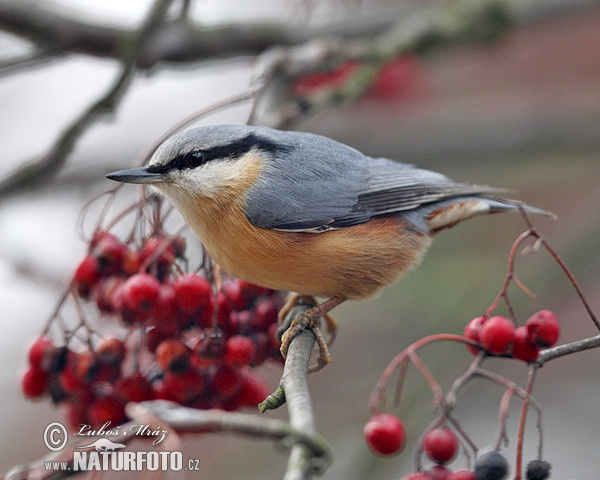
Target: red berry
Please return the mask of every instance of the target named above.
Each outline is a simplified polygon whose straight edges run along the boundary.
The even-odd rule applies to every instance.
[[[213,389],[216,394],[222,397],[230,397],[238,393],[242,384],[242,380],[239,371],[224,365],[215,370],[211,375],[210,382]]]
[[[231,366],[239,366],[250,365],[254,360],[256,352],[256,348],[254,343],[250,338],[240,335],[235,335],[227,340],[225,351],[225,362]]]
[[[156,349],[156,356],[158,364],[160,365],[164,372],[169,372],[181,373],[189,369],[192,351],[188,346],[179,340],[168,338],[161,342]]]
[[[81,425],[89,425],[88,412],[90,406],[86,403],[69,403],[67,406],[67,420],[71,428],[76,431],[80,431]]]
[[[92,298],[96,303],[101,312],[113,313],[119,310],[119,301],[116,295],[120,295],[119,290],[124,282],[124,280],[121,276],[113,275],[100,281],[94,288],[92,294]]]
[[[477,480],[477,478],[474,472],[472,471],[465,470],[461,470],[453,473],[449,475],[448,480]]]
[[[516,327],[512,349],[512,356],[517,359],[528,362],[537,360],[539,354],[539,348],[530,341],[529,333],[527,327],[523,326]]]
[[[377,98],[390,100],[409,97],[421,90],[421,73],[419,70],[418,60],[415,56],[405,55],[385,64],[378,72],[371,86],[370,94]]]
[[[47,370],[57,349],[56,348],[49,337],[44,335],[37,338],[33,343],[29,349],[28,357],[30,366],[35,369],[42,370]]]
[[[156,274],[157,277],[162,279],[168,275],[175,260],[175,250],[171,240],[161,235],[148,238],[145,242],[140,253],[140,257],[143,265],[149,267],[149,271]]]
[[[233,307],[233,303],[224,291],[225,290],[219,290],[217,293],[217,304],[216,325],[220,328],[227,333],[229,326],[229,317],[232,311]]]
[[[238,282],[241,290],[244,295],[247,299],[250,299],[258,297],[262,295],[266,295],[272,291],[265,287],[260,286],[246,281],[239,278]]]
[[[528,319],[525,324],[529,334],[530,342],[541,348],[546,348],[552,346],[558,341],[560,334],[560,327],[557,319],[554,313],[549,310],[542,310],[537,312]]]
[[[142,256],[139,250],[129,250],[128,251],[123,260],[122,265],[122,270],[125,275],[128,276],[132,275],[138,272],[141,266],[142,260]]]
[[[270,357],[272,353],[271,340],[268,333],[264,332],[255,332],[250,334],[249,338],[251,339],[255,347],[255,353],[254,358],[251,363],[251,366],[258,366],[265,362]]]
[[[75,352],[68,349],[63,350],[65,357],[64,364],[59,375],[59,380],[60,384],[66,393],[75,394],[81,392],[87,388],[87,381],[84,381],[78,373],[78,367],[79,355]]]
[[[434,465],[425,471],[429,476],[431,480],[447,480],[452,473],[452,471],[446,467],[442,465]]]
[[[95,353],[88,349],[75,354],[74,362],[74,371],[76,376],[81,382],[90,383],[96,379],[99,371],[99,364]]]
[[[107,232],[97,232],[92,241],[92,255],[98,259],[98,270],[102,276],[108,276],[122,271],[123,262],[127,254],[128,250],[127,246],[121,242],[117,237]]]
[[[91,292],[92,287],[99,281],[100,277],[98,259],[92,255],[87,255],[82,261],[77,268],[74,274],[73,281],[78,294],[81,298],[88,298]]]
[[[138,402],[154,399],[154,392],[152,384],[141,372],[137,371],[130,375],[130,376],[118,379],[115,384],[115,393],[127,401]]]
[[[126,403],[112,394],[94,401],[89,407],[88,415],[92,428],[97,428],[102,426],[108,422],[114,427],[122,423],[126,420],[124,408]]]
[[[306,96],[328,88],[340,88],[361,65],[355,61],[347,61],[335,70],[331,71],[310,73],[296,80],[292,86],[292,91],[295,96]]]
[[[485,317],[481,316],[475,318],[469,322],[465,328],[463,335],[467,338],[475,341],[480,342],[480,337],[481,329],[485,320]],[[474,346],[469,344],[466,344],[467,349],[474,355],[479,354],[481,350]]]
[[[459,443],[458,439],[454,433],[449,428],[443,427],[438,427],[429,431],[424,437],[422,447],[428,457],[433,461],[439,464],[444,464],[452,460],[456,455],[458,451]]]
[[[507,318],[502,316],[492,316],[486,320],[481,328],[480,335],[480,340],[482,344],[489,352],[498,354],[505,353],[510,346],[514,338],[515,327],[513,322]]]
[[[172,284],[168,283],[162,283],[160,286],[159,294],[154,303],[150,316],[154,325],[160,325],[163,323],[171,323],[176,326],[178,313],[175,297],[175,291]]]
[[[193,314],[206,307],[210,304],[212,295],[212,288],[210,283],[206,278],[193,274],[186,274],[178,278],[174,283],[175,302],[178,308],[183,312],[189,314]]]
[[[123,302],[125,306],[135,312],[149,312],[159,297],[160,289],[160,283],[154,276],[143,273],[133,275],[126,280],[122,287],[121,292]]]
[[[231,303],[234,310],[245,310],[248,306],[248,301],[242,289],[241,285],[239,281],[228,283],[223,285],[222,290]]]
[[[255,306],[254,311],[249,320],[249,327],[254,330],[267,331],[271,325],[277,322],[279,307],[273,298],[266,298],[259,301]]]
[[[194,367],[180,373],[168,372],[165,377],[164,387],[169,389],[172,396],[180,403],[186,405],[194,401],[197,397],[201,395],[205,387],[206,382],[203,374],[200,369]]]
[[[127,354],[127,347],[123,341],[112,337],[105,337],[100,341],[96,350],[100,362],[116,367],[120,367]]]
[[[48,374],[46,371],[33,367],[29,367],[24,373],[21,380],[21,387],[24,394],[27,398],[34,399],[40,397],[46,393],[48,385]]]
[[[366,423],[363,432],[367,444],[373,452],[382,455],[391,455],[398,454],[402,449],[406,442],[406,432],[402,423],[395,415],[383,413],[374,416]]]
[[[238,394],[238,401],[241,406],[254,407],[264,400],[269,395],[270,391],[268,383],[254,371],[245,368],[241,373],[241,386],[240,391]]]
[[[401,480],[431,480],[433,479],[429,475],[424,473],[414,472],[415,473],[410,473],[402,477]]]
[[[216,364],[224,357],[226,341],[222,335],[216,333],[212,334],[208,333],[195,345],[194,350],[200,363],[206,365]]]

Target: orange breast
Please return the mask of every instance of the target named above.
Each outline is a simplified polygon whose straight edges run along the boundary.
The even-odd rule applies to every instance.
[[[392,282],[420,261],[431,240],[406,228],[402,221],[396,218],[377,219],[361,225],[320,233],[288,232],[256,228],[248,222],[237,201],[226,206],[206,200],[192,211],[188,211],[185,219],[192,227],[209,253],[227,273],[267,287],[324,297],[338,296],[343,298],[354,299],[371,296],[380,288]]]

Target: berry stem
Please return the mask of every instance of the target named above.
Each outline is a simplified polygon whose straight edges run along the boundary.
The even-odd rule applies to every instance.
[[[534,382],[538,367],[537,365],[532,364],[529,370],[526,388],[526,395],[522,403],[517,442],[516,471],[514,480],[520,480],[522,473],[523,448],[525,428],[527,414]],[[542,438],[540,434],[539,454],[541,458]]]
[[[542,235],[533,225],[524,210],[521,207],[520,212],[528,228],[529,234],[537,238],[541,244],[556,262],[567,277],[572,285],[583,304],[590,318],[598,330],[600,330],[600,322],[587,301],[576,279],[568,267],[553,248],[549,244]]]

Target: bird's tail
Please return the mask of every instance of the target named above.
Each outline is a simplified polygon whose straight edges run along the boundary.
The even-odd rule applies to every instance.
[[[434,233],[453,226],[462,221],[477,215],[505,212],[506,211],[521,211],[527,214],[532,214],[548,216],[556,218],[556,215],[551,212],[516,201],[512,200],[478,196],[464,196],[446,200],[418,208],[422,220],[424,220],[430,233]]]

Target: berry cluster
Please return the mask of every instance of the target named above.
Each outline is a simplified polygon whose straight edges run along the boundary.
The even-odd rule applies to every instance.
[[[465,337],[480,343],[489,353],[509,355],[517,359],[529,362],[537,359],[541,349],[553,346],[558,340],[560,333],[560,326],[554,313],[549,310],[540,310],[530,317],[523,326],[515,327],[514,323],[506,317],[498,315],[489,317],[477,317],[468,323],[464,332]],[[468,350],[476,355],[480,351],[476,346],[467,345]]]
[[[417,357],[416,349],[438,340],[451,340],[465,343],[470,352],[477,356],[482,351],[489,355],[498,355],[530,362],[537,359],[541,350],[553,346],[559,340],[560,328],[555,314],[548,310],[540,310],[531,316],[523,326],[516,327],[513,321],[501,315],[478,317],[469,322],[463,336],[448,334],[434,335],[418,341],[396,356],[383,374],[369,404],[375,415],[365,424],[363,432],[366,443],[373,452],[382,456],[398,455],[406,445],[407,433],[402,421],[392,414],[380,413],[386,403],[383,389],[396,369],[400,371],[398,391],[402,388],[406,367],[409,361],[421,366],[420,368],[436,395],[435,402],[442,410],[437,426],[425,432],[417,444],[416,467],[418,471],[404,476],[401,480],[501,480],[507,477],[509,467],[506,458],[498,451],[498,447],[483,449],[477,452],[475,464],[467,469],[453,471],[448,466],[458,454],[461,444],[457,432],[466,440],[463,444],[465,450],[473,444],[453,420],[457,433],[446,426],[458,389],[472,376],[483,373],[476,359],[470,368],[471,376],[464,376],[452,386],[454,390],[445,397],[441,395],[441,387]],[[530,462],[527,469],[527,480],[545,480],[549,476],[550,464],[539,458]],[[427,467],[421,467],[421,458],[423,454],[433,463]],[[499,383],[514,391],[509,381],[499,380]],[[506,419],[506,412],[498,414]],[[465,338],[471,342],[466,344]]]
[[[418,59],[410,55],[405,55],[395,58],[379,66],[377,70],[368,74],[362,78],[369,78],[369,74],[373,75],[372,80],[366,93],[369,98],[384,100],[394,100],[413,97],[423,90],[423,76]],[[314,95],[318,95],[331,90],[340,90],[366,66],[355,60],[348,60],[334,70],[313,72],[300,77],[294,81],[291,87],[291,93],[298,98],[305,98]],[[366,65],[369,70],[372,66]]]
[[[59,345],[53,343],[48,329],[34,342],[29,351],[29,366],[22,378],[22,390],[28,398],[37,398],[49,394],[53,402],[67,405],[70,424],[75,427],[83,423],[97,428],[110,421],[113,425],[125,422],[125,403],[156,399],[168,399],[190,407],[233,410],[246,406],[255,406],[268,395],[268,384],[252,369],[269,359],[281,359],[275,335],[281,300],[277,292],[239,280],[227,282],[217,291],[206,275],[183,273],[180,263],[187,264],[185,257],[186,244],[184,238],[153,234],[140,242],[139,246],[124,243],[111,233],[97,232],[90,243],[89,252],[75,271],[70,292],[82,316],[80,324],[75,331],[64,331]],[[101,319],[116,316],[127,330],[126,340],[98,334],[83,316],[81,300],[95,303]],[[81,339],[81,329],[86,335],[78,349],[73,338]]]
[[[483,450],[478,453],[474,469],[453,471],[445,465],[456,457],[459,449],[459,439],[453,431],[445,426],[441,426],[429,430],[422,438],[420,448],[433,463],[422,472],[416,472],[405,475],[401,480],[502,480],[508,472],[508,461],[496,450]],[[394,414],[382,413],[374,416],[367,422],[364,428],[364,434],[367,444],[374,453],[385,456],[394,455],[401,452],[406,442],[406,432],[402,423]]]

